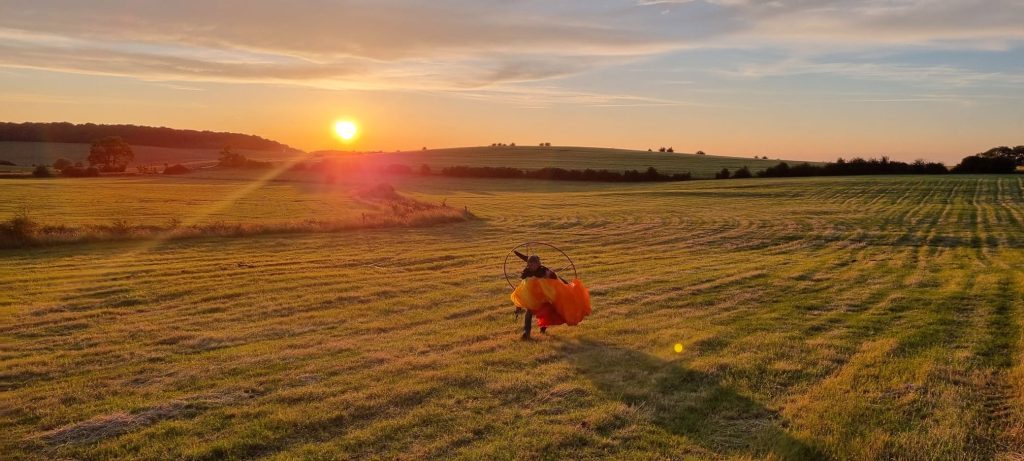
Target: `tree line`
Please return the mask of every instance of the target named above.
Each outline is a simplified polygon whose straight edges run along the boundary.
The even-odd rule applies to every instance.
[[[757,177],[791,177],[869,175],[899,175],[970,174],[1010,174],[1016,172],[1017,166],[1024,166],[1024,146],[1011,147],[1001,146],[962,159],[960,163],[949,169],[941,163],[919,160],[909,163],[891,160],[884,156],[879,159],[871,159],[855,158],[848,161],[841,158],[834,162],[829,162],[822,165],[813,165],[806,162],[791,166],[785,161],[757,173]]]
[[[595,170],[590,168],[582,170],[550,167],[534,170],[530,170],[508,167],[496,167],[452,166],[443,168],[437,173],[442,176],[459,177],[556,180],[607,182],[659,182],[692,180],[692,175],[688,172],[684,173],[666,174],[658,172],[656,168],[650,167],[643,171],[635,170],[627,170],[622,172],[612,171],[605,169]],[[393,164],[384,168],[384,172],[390,174],[412,174],[431,175],[433,170],[427,165],[422,165],[415,171],[408,165]]]
[[[90,143],[95,140],[115,136],[120,137],[129,144],[158,147],[219,149],[227,144],[239,149],[275,151],[294,150],[287,145],[257,136],[237,133],[188,130],[134,125],[76,124],[65,122],[42,123],[32,122],[20,123],[0,122],[0,141],[28,142]]]

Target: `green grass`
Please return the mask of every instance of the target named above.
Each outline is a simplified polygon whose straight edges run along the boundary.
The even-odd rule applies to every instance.
[[[561,146],[542,147],[530,146],[512,147],[475,147],[440,149],[420,151],[366,154],[335,154],[340,158],[347,157],[369,159],[383,166],[390,164],[401,164],[416,167],[425,164],[437,169],[450,166],[476,166],[509,167],[527,169],[538,169],[546,167],[557,167],[567,169],[606,169],[614,171],[643,170],[652,166],[664,173],[674,173],[691,172],[695,178],[711,178],[724,167],[733,171],[747,165],[753,172],[779,164],[779,159],[765,160],[760,159],[679,153],[669,153],[600,148]]]
[[[948,176],[705,181],[635,185],[404,177],[395,187],[420,199],[468,207],[482,220],[431,228],[366,230],[343,233],[93,244],[3,251],[0,256],[0,449],[6,459],[326,459],[349,458],[404,459],[682,459],[1013,459],[1024,450],[1024,374],[1020,352],[1024,251],[1022,178]],[[24,187],[36,188],[0,205],[0,219],[24,204],[55,220],[183,218],[233,192],[244,182],[194,178],[69,180],[0,180],[4,198]],[[527,239],[553,242],[573,255],[593,295],[594,314],[577,327],[555,327],[535,341],[520,342],[500,264],[510,246]],[[277,181],[220,210],[218,219],[268,220],[344,211],[340,191]],[[148,202],[113,206],[113,194]]]

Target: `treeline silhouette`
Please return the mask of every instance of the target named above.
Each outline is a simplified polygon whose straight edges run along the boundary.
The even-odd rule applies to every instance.
[[[813,165],[805,162],[791,166],[785,161],[756,173],[758,177],[796,177],[821,176],[885,175],[930,174],[945,174],[949,173],[945,165],[935,162],[927,162],[920,160],[910,163],[890,160],[886,156],[879,159],[872,159],[855,158],[848,161],[841,158],[834,162],[829,162],[822,165]]]
[[[508,167],[493,167],[454,166],[442,168],[439,173],[441,176],[487,178],[528,179],[606,182],[652,182],[685,181],[693,179],[689,172],[684,173],[666,174],[660,173],[653,167],[649,167],[645,171],[633,170],[627,170],[623,172],[611,171],[604,169],[599,170],[589,169],[579,170],[548,167],[535,170],[526,170]],[[413,168],[403,165],[390,165],[385,169],[388,173],[397,174],[413,174]],[[431,169],[420,167],[420,174],[429,174]]]
[[[158,147],[219,149],[229,145],[236,149],[277,151],[294,149],[284,144],[257,136],[237,133],[188,130],[134,125],[76,124],[65,122],[42,123],[32,122],[20,123],[0,122],[0,141],[32,142],[91,143],[97,139],[114,136],[122,137],[128,144]]]

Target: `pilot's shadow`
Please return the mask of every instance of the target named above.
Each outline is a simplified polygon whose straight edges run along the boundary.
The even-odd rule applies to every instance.
[[[747,457],[785,459],[824,459],[829,458],[786,432],[781,416],[755,401],[719,384],[712,375],[686,368],[677,362],[665,360],[645,353],[598,341],[582,340],[576,342],[565,341],[560,345],[570,362],[605,395],[633,406],[649,409],[652,423],[669,432],[683,436],[707,450],[721,455]]]

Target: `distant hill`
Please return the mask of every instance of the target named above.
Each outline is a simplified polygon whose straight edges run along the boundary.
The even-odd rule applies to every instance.
[[[89,143],[21,142],[8,142],[0,141],[0,161],[6,161],[22,167],[40,164],[51,165],[59,158],[66,158],[75,162],[80,161],[85,162],[90,149]],[[216,162],[223,147],[215,148],[178,148],[131,145],[136,158],[134,164],[148,165],[169,163],[200,164],[211,164]],[[233,152],[241,153],[252,159],[261,160],[283,160],[302,154],[295,151],[278,151],[239,149],[232,147]],[[0,173],[11,168],[0,167]]]
[[[120,136],[132,146],[145,146],[184,149],[221,149],[226,146],[230,146],[234,149],[262,151],[295,151],[290,146],[254,135],[224,132],[203,131],[132,125],[78,124],[63,122],[42,123],[32,122],[20,123],[0,122],[0,142],[36,142],[78,144],[89,143],[97,139],[108,136]]]
[[[434,169],[452,166],[482,166],[536,169],[551,167],[570,169],[604,169],[621,172],[627,170],[644,170],[651,166],[663,173],[690,173],[696,178],[710,178],[724,167],[733,171],[747,165],[753,172],[779,164],[780,159],[761,159],[678,153],[652,152],[634,150],[588,147],[554,146],[506,146],[496,147],[484,146],[383,153],[350,153],[334,151],[321,151],[313,153],[314,158],[318,156],[371,162],[379,165],[400,164],[415,167],[425,163]],[[791,165],[804,162],[788,160]]]

